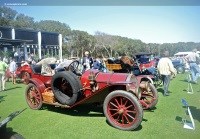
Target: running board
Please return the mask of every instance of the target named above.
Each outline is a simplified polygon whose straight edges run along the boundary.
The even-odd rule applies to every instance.
[[[72,108],[70,106],[61,104],[57,102],[51,103],[44,101],[42,102],[45,104],[47,104],[61,107],[68,108]]]

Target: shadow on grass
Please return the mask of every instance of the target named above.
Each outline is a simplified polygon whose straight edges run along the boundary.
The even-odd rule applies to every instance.
[[[164,89],[163,88],[159,88],[159,89],[156,90],[163,95]],[[169,94],[174,93],[168,90],[168,91]]]
[[[128,131],[124,130],[122,131],[131,132],[140,131],[142,129],[142,125],[140,124],[136,129]],[[113,127],[110,123],[106,120],[106,122],[109,126]],[[146,121],[148,120],[144,119],[142,121],[146,120]],[[117,129],[118,128],[116,128],[116,129]],[[120,130],[120,129],[119,128],[119,130]],[[115,128],[115,127],[114,127],[114,128]]]
[[[182,122],[183,117],[177,116],[176,116],[175,120],[181,122]]]
[[[78,105],[74,107],[69,109],[70,108],[53,107],[55,106],[48,105],[44,105],[42,108],[42,110],[46,110],[59,113],[64,114],[75,116],[79,116],[92,117],[104,117],[103,108],[104,107],[95,106],[91,104],[81,104],[83,105]]]
[[[184,79],[186,80],[180,80],[178,81],[187,82],[188,84],[188,80]]]
[[[145,109],[142,111],[147,112],[154,112],[157,108],[155,106],[154,108],[149,109]]]
[[[200,109],[197,109],[197,108],[193,106],[189,106],[191,113],[194,119],[198,120],[200,123]]]
[[[0,96],[0,103],[4,101],[5,101],[4,98],[4,97],[8,96],[6,95],[4,96]]]
[[[198,120],[200,123],[200,109],[197,109],[197,108],[193,106],[189,106],[193,119]],[[186,118],[190,120],[189,114],[188,113],[185,106],[182,107],[185,109],[185,113],[186,115],[184,117],[176,116],[175,120],[181,122],[182,122],[184,121],[182,120]],[[188,121],[190,122],[192,121]]]
[[[21,87],[18,86],[14,87],[6,89],[6,91],[11,90],[18,88],[23,88]]]
[[[18,133],[13,131],[13,129],[9,127],[10,128],[3,127],[6,128],[6,129],[1,130],[0,135],[2,138],[3,139],[24,139],[24,137]]]
[[[163,90],[163,88],[158,88],[157,90],[158,92],[162,92]]]

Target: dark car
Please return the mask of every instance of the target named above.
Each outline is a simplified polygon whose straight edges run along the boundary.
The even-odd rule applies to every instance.
[[[178,74],[183,74],[185,71],[185,65],[186,67],[185,62],[184,64],[181,60],[177,59],[179,60],[172,60],[172,65],[173,63],[174,68],[176,68]]]

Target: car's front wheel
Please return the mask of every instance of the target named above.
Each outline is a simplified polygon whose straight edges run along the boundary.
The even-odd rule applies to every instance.
[[[103,106],[104,113],[106,117],[108,122],[114,127],[123,130],[133,130],[137,128],[141,123],[143,118],[143,110],[138,99],[131,93],[123,90],[117,90],[112,92],[105,98]]]

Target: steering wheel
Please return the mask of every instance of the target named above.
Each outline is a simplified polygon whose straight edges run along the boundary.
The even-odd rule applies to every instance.
[[[77,61],[73,61],[69,66],[69,70],[76,74],[76,75],[81,76],[81,73],[78,68],[79,64],[79,62]]]

